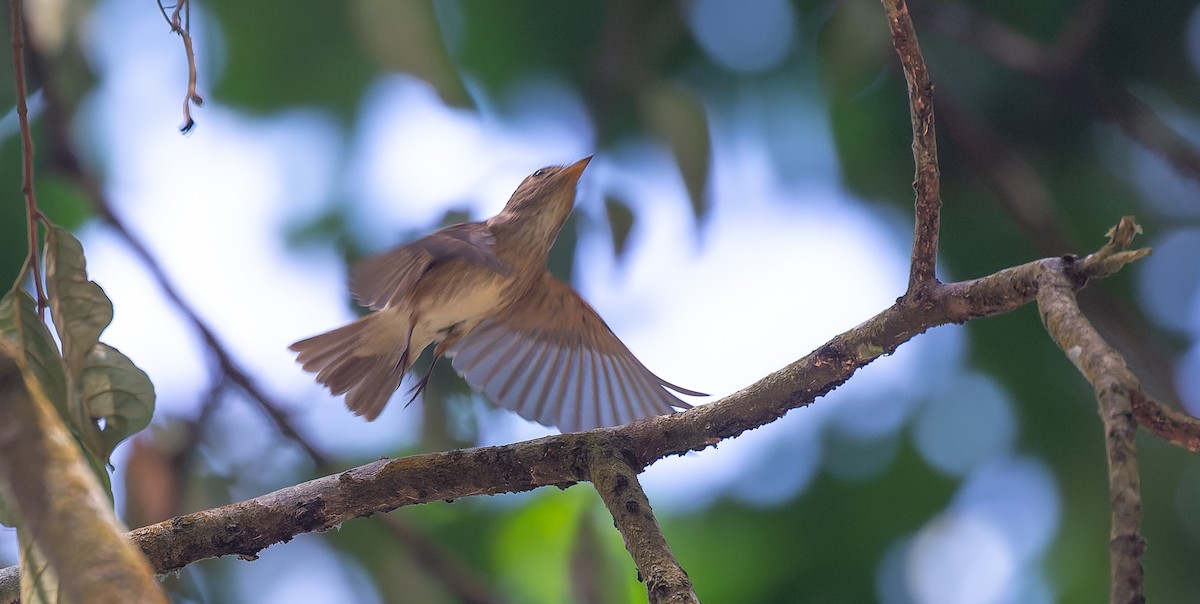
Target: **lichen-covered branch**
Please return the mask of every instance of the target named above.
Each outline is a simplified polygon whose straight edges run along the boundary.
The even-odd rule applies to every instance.
[[[699,602],[689,577],[674,557],[654,516],[649,502],[637,478],[637,472],[624,461],[612,455],[611,451],[596,449],[590,464],[590,479],[614,519],[614,524],[622,535],[626,546],[638,570],[639,579],[645,583],[651,604],[683,604]]]
[[[1139,560],[1146,546],[1140,530],[1142,516],[1139,471],[1135,444],[1136,430],[1132,399],[1140,390],[1140,384],[1121,356],[1105,342],[1079,309],[1074,293],[1080,283],[1065,272],[1045,272],[1040,281],[1037,299],[1043,323],[1051,336],[1093,387],[1105,429],[1112,516],[1110,539],[1110,568],[1111,572],[1110,603],[1143,603],[1143,569]],[[1084,270],[1096,275],[1107,274],[1146,254],[1148,250],[1126,251],[1126,247],[1139,229],[1130,217],[1126,217],[1110,233],[1111,242],[1079,263]]]
[[[19,589],[20,575],[18,566],[13,566],[0,569],[0,601],[4,604],[11,604],[19,599]]]
[[[1169,408],[1146,396],[1144,392],[1139,391],[1132,393],[1134,417],[1140,425],[1157,438],[1194,452],[1200,452],[1200,420]]]
[[[908,290],[909,295],[917,294],[918,286],[936,281],[936,266],[941,210],[940,183],[933,104],[933,89],[905,0],[882,0],[894,46],[899,56],[906,79],[913,133],[912,149],[915,163],[915,175],[913,185],[916,194],[914,236]]]
[[[1084,263],[1062,258],[1047,258],[1001,271],[979,279],[930,287],[923,305],[896,304],[802,358],[723,399],[682,412],[612,428],[551,436],[507,445],[418,455],[394,460],[383,460],[280,490],[254,499],[187,515],[133,531],[129,537],[143,549],[157,572],[166,572],[209,557],[233,554],[252,556],[272,544],[284,542],[303,532],[323,531],[345,521],[410,505],[480,495],[525,491],[544,486],[566,487],[592,478],[593,451],[606,451],[639,472],[658,459],[704,448],[777,419],[790,410],[807,405],[850,378],[855,371],[932,327],[1006,313],[1034,300],[1047,273],[1066,275],[1073,287],[1080,287],[1090,277]]]

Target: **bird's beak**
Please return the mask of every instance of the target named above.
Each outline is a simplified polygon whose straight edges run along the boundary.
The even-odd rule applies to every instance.
[[[577,182],[585,169],[593,157],[594,156],[590,155],[564,168],[562,173],[568,177],[573,182]]]

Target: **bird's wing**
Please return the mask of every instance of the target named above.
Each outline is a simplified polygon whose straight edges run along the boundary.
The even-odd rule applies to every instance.
[[[411,291],[417,280],[436,264],[456,259],[462,260],[488,268],[500,274],[507,274],[511,271],[493,252],[495,238],[483,223],[464,223],[450,226],[381,254],[364,259],[355,265],[351,273],[351,292],[360,303],[374,310],[378,310],[395,303]]]
[[[670,384],[649,371],[614,334],[596,312],[575,291],[546,272],[540,285],[497,315],[485,320],[455,343],[448,352],[454,366],[472,387],[481,391],[495,403],[542,424],[556,426],[565,432],[622,424],[692,406],[667,390],[700,397],[705,395]]]

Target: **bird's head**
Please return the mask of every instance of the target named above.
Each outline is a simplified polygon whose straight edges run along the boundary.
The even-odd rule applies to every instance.
[[[584,170],[593,156],[589,156],[569,165],[545,167],[537,170],[524,179],[507,203],[501,214],[522,221],[535,220],[552,228],[556,232],[570,213],[574,204],[577,184]]]

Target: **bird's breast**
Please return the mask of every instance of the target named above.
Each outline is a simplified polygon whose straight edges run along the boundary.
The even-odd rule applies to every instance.
[[[491,273],[465,279],[463,275],[433,275],[428,283],[423,283],[424,293],[413,300],[414,344],[423,344],[444,339],[451,335],[464,333],[475,327],[478,323],[503,307],[512,297],[512,280]]]

